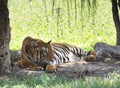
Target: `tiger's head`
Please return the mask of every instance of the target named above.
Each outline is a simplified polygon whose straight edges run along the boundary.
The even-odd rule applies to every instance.
[[[30,37],[26,37],[23,41],[22,45],[21,54],[23,54],[24,57],[30,61],[35,61],[33,62],[37,61],[38,56],[38,52],[39,48],[38,50],[39,44],[39,40],[38,39],[34,39]]]
[[[51,45],[51,40],[48,42],[47,43],[41,40],[39,40],[39,57],[38,57],[41,61],[45,62],[49,61],[47,62],[52,61],[53,61],[54,57]]]
[[[51,46],[51,39],[50,41],[46,43],[43,41],[39,39],[35,39],[30,37],[26,37],[23,42],[22,47],[22,53],[24,53],[24,57],[25,57],[30,61],[37,64],[41,64],[43,61],[43,63],[46,62],[53,61],[53,52]]]

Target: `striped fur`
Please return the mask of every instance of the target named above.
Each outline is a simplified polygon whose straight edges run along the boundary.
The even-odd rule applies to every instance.
[[[49,70],[52,68],[50,67],[55,67],[54,65],[61,63],[71,62],[72,61],[76,61],[82,59],[80,58],[86,56],[90,57],[88,56],[92,53],[90,52],[86,52],[81,49],[81,48],[67,44],[63,43],[51,43],[51,41],[47,42],[47,43],[39,39],[35,39],[30,37],[26,37],[23,41],[23,42],[21,50],[21,54],[20,61],[21,67],[26,68],[31,67],[29,68],[40,69],[42,68],[37,66],[42,66],[44,68],[43,64],[44,65],[45,63],[45,68]],[[94,58],[93,55],[92,58]]]
[[[47,44],[45,45],[50,47],[46,47],[42,46],[40,49],[41,53],[40,51],[40,56],[42,56],[37,58],[44,60],[42,61],[47,61],[47,63],[52,64],[56,64],[68,62],[72,61],[76,61],[81,59],[81,57],[90,55],[91,52],[86,52],[81,49],[81,48],[67,44],[63,43],[65,44],[61,43],[45,43]],[[49,54],[53,55],[51,57],[53,58],[49,58],[50,55]],[[46,57],[50,59],[46,60]],[[49,48],[50,50],[48,54],[48,52]]]

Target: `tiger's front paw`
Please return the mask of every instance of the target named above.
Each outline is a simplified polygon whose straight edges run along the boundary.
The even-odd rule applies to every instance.
[[[45,71],[49,73],[57,72],[57,66],[55,65],[48,65],[47,64],[46,69]]]

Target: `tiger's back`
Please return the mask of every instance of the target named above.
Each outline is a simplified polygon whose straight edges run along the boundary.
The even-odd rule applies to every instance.
[[[54,61],[50,63],[56,64],[68,62],[73,61],[81,60],[83,58],[81,57],[88,56],[91,54],[91,51],[87,52],[82,50],[81,48],[74,46],[64,43],[51,43],[52,52],[55,54],[53,54],[54,56]]]

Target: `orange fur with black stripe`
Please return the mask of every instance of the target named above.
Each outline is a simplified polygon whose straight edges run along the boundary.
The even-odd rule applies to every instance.
[[[81,49],[81,48],[67,44],[59,43],[51,43],[51,41],[50,41],[47,43],[46,43],[43,41],[38,39],[34,39],[30,37],[26,37],[23,42],[21,52],[21,57],[20,59],[21,67],[25,68],[38,69],[43,69],[43,68],[48,72],[53,72],[57,70],[56,64],[72,61],[79,59],[83,56],[85,57],[84,60],[89,61],[94,61],[95,57],[94,59],[95,52],[86,52]],[[45,66],[42,65],[45,63]]]

